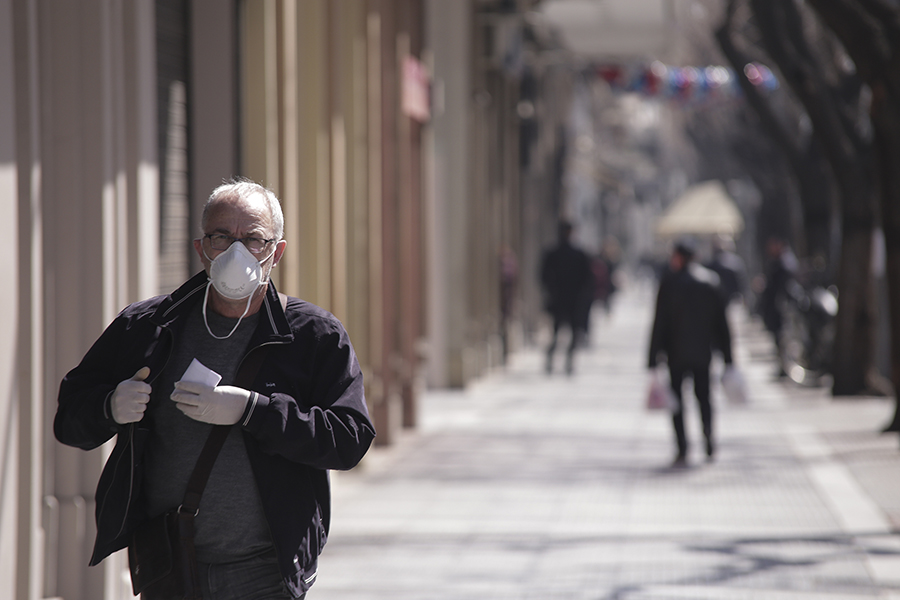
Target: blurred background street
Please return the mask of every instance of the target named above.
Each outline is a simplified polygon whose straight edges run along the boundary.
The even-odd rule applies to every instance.
[[[273,189],[284,209],[285,254],[271,276],[279,291],[322,306],[345,324],[364,374],[367,406],[378,434],[370,456],[353,472],[336,474],[334,529],[311,598],[737,598],[888,597],[897,587],[900,329],[900,3],[894,0],[17,0],[0,0],[0,208],[11,224],[0,267],[11,287],[0,299],[0,537],[0,599],[126,600],[132,596],[124,551],[88,569],[95,533],[96,488],[110,446],[86,452],[57,443],[52,428],[60,382],[124,306],[171,291],[202,268],[192,243],[201,233],[202,205],[216,185],[246,177]],[[663,413],[645,411],[647,347],[655,294],[674,245],[689,238],[698,260],[735,284],[730,291],[736,356],[751,385],[747,406],[724,405],[716,387],[719,451],[713,464],[704,463],[695,405],[689,396],[690,468],[672,471],[672,425]],[[577,351],[570,379],[560,356],[553,375],[543,373],[551,327],[541,265],[563,222],[573,226],[571,241],[590,261],[593,314],[588,346]]]
[[[900,520],[900,485],[895,475],[900,467],[896,438],[875,433],[891,416],[891,404],[881,397],[834,403],[823,388],[811,389],[772,379],[776,365],[769,340],[742,310],[731,313],[737,333],[736,360],[748,377],[751,401],[745,406],[728,405],[720,389],[714,392],[719,451],[714,462],[705,463],[694,399],[688,402],[688,431],[694,445],[688,469],[669,468],[675,445],[666,411],[646,411],[647,371],[643,368],[652,309],[651,288],[644,284],[624,292],[610,317],[599,318],[591,344],[578,361],[575,375],[544,375],[542,352],[517,352],[508,367],[459,392],[428,392],[424,397],[421,428],[392,447],[374,451],[357,471],[334,474],[334,524],[314,593],[317,600],[372,599],[714,599],[824,599],[900,598],[900,542],[894,532]]]

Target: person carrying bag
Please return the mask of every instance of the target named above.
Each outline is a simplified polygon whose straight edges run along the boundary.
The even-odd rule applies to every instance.
[[[200,454],[189,479],[182,504],[139,525],[128,547],[128,554],[133,593],[145,600],[166,599],[203,600],[199,576],[199,571],[194,544],[194,520],[199,511],[200,500],[217,457],[233,426],[214,425]],[[268,346],[250,355],[237,374],[235,385],[249,388],[265,357]]]
[[[309,301],[280,294],[270,276],[285,253],[284,215],[277,195],[251,180],[236,179],[217,186],[205,202],[193,248],[203,268],[174,290],[130,303],[119,312],[60,383],[53,433],[60,443],[89,452],[116,438],[97,481],[94,542],[88,566],[96,566],[114,553],[132,546],[133,580],[145,600],[154,600],[162,581],[174,577],[176,598],[195,597],[194,554],[205,600],[242,600],[252,597],[302,600],[317,580],[319,558],[328,538],[331,522],[329,471],[354,469],[377,435],[367,407],[362,370],[346,329],[336,316]],[[192,485],[194,502],[184,494],[210,431],[220,425],[229,432],[219,453],[210,451],[213,468],[205,485]],[[244,365],[270,348],[255,377],[240,376]]]
[[[194,544],[194,520],[199,511],[199,502],[216,458],[230,430],[230,426],[214,426],[192,473],[182,505],[145,522],[138,527],[128,548],[129,564],[134,594],[146,599],[181,598],[185,600],[202,600],[198,568]]]

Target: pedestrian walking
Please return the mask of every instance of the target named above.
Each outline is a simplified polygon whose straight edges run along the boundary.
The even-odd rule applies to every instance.
[[[376,434],[367,412],[361,370],[346,331],[334,316],[310,303],[278,293],[268,276],[284,254],[283,217],[277,196],[262,186],[242,179],[214,189],[201,216],[202,236],[192,242],[204,269],[172,293],[133,303],[120,313],[61,384],[54,430],[59,442],[90,451],[115,436],[117,442],[100,477],[97,490],[96,539],[90,565],[95,565],[112,553],[128,546],[133,588],[143,599],[196,598],[211,600],[303,598],[316,577],[317,560],[329,532],[330,496],[327,469],[348,469],[358,464]],[[157,571],[159,552],[175,561],[168,570]],[[170,548],[164,534],[178,528]]]
[[[596,280],[595,299],[600,301],[606,313],[611,313],[612,307],[612,299],[618,290],[617,280],[619,264],[621,260],[621,248],[616,237],[609,236],[603,244],[601,252],[594,260],[592,266]]]
[[[677,403],[671,415],[678,449],[673,466],[684,466],[687,460],[688,446],[684,421],[684,403],[682,387],[686,377],[691,377],[700,412],[707,459],[712,460],[715,451],[712,408],[710,400],[710,365],[714,351],[719,351],[726,365],[732,365],[731,337],[726,315],[725,301],[719,290],[718,275],[694,261],[695,249],[692,241],[684,240],[676,244],[670,258],[669,272],[664,275],[659,286],[649,348],[648,368],[655,369],[663,354],[667,363],[671,385]]]
[[[510,349],[510,323],[513,316],[519,273],[519,266],[516,254],[508,245],[503,245],[500,252],[500,325],[502,348],[502,356],[503,364],[506,364]]]
[[[716,273],[720,280],[720,290],[726,300],[726,305],[735,302],[740,302],[743,298],[746,285],[746,269],[744,261],[735,251],[735,245],[731,236],[719,235],[712,241],[712,258],[705,266]]]
[[[594,291],[590,257],[583,251],[572,244],[573,225],[564,220],[558,227],[558,241],[556,245],[545,252],[541,264],[540,279],[545,293],[545,308],[554,321],[551,341],[547,349],[545,370],[548,374],[553,372],[553,361],[560,330],[565,327],[570,331],[570,339],[566,354],[565,370],[568,375],[574,372],[574,355],[586,332]]]
[[[759,305],[758,309],[766,328],[771,334],[776,350],[778,361],[778,368],[777,377],[787,377],[784,360],[782,333],[785,317],[785,306],[790,300],[790,286],[796,279],[798,268],[797,258],[785,240],[778,236],[772,236],[767,239],[765,248],[767,260],[765,279],[765,286],[759,298]]]

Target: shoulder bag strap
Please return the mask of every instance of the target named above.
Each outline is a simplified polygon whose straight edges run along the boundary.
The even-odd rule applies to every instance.
[[[175,521],[177,532],[178,544],[181,549],[181,579],[184,586],[184,599],[189,600],[202,600],[202,592],[194,542],[194,520],[198,512],[201,497],[216,459],[230,431],[233,426],[214,425],[209,435],[190,477],[182,505],[178,509]],[[250,351],[244,359],[233,382],[240,387],[249,388],[268,352],[269,346],[265,345]]]
[[[232,426],[222,425],[214,425],[200,454],[194,469],[190,477],[183,502],[178,512],[196,515],[201,497],[216,459],[230,431]],[[265,345],[253,350],[245,357],[234,380],[235,385],[248,389],[252,384],[268,352],[269,346]]]

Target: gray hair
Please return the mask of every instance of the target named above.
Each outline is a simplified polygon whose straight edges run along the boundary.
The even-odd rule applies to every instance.
[[[201,225],[205,230],[210,206],[216,202],[228,198],[238,198],[245,199],[257,194],[262,195],[268,206],[275,227],[274,235],[277,241],[283,239],[284,229],[284,218],[280,202],[275,193],[260,184],[248,179],[236,178],[215,188],[207,200],[201,218]]]

